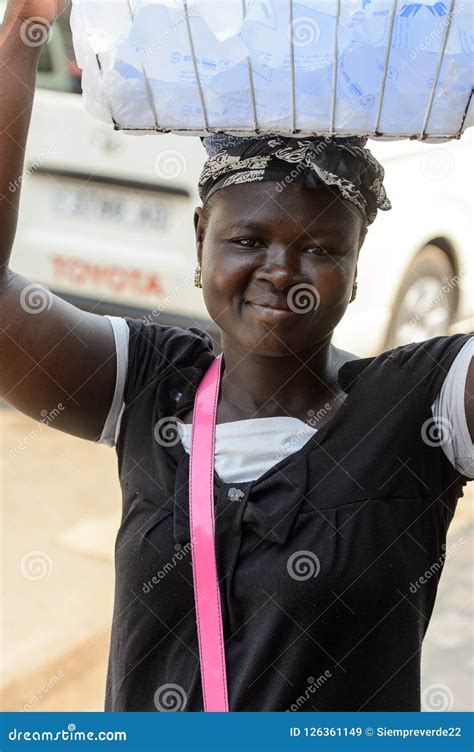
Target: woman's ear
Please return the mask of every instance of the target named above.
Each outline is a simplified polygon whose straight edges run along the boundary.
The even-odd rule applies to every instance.
[[[355,300],[357,292],[357,265],[356,268],[353,282],[353,286],[349,303],[353,302],[353,300]]]
[[[202,207],[196,207],[194,214],[194,223],[196,243],[197,257],[200,264],[202,260],[202,243],[204,235],[203,221],[202,216]]]
[[[368,228],[367,224],[363,223],[360,234],[358,251],[358,255],[362,247],[365,240],[367,234]]]

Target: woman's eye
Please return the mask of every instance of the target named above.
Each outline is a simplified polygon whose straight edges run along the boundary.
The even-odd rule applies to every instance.
[[[239,238],[241,239],[236,239],[232,242],[235,242],[239,244],[247,244],[245,243],[252,244],[260,242],[257,239],[253,238]],[[243,245],[243,247],[250,248],[256,247],[253,245]]]
[[[313,247],[305,250],[307,252],[313,255],[325,255],[332,252],[330,250],[326,249],[321,246],[315,246]]]

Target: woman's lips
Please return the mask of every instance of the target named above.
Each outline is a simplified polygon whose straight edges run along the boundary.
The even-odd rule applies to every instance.
[[[247,301],[255,310],[261,318],[272,321],[283,319],[294,316],[295,312],[288,308],[278,308],[273,305],[254,303],[250,301]]]

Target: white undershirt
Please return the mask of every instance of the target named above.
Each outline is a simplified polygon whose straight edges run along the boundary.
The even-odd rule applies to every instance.
[[[257,478],[278,462],[301,448],[317,430],[300,419],[287,416],[240,420],[216,425],[215,460],[215,470],[220,478],[227,483],[246,482]],[[185,449],[190,455],[192,424],[178,423],[178,430]]]
[[[300,449],[317,430],[300,419],[286,416],[257,418],[217,424],[216,429],[215,460],[215,471],[225,483],[246,482],[257,478],[282,459]],[[438,396],[431,407],[434,419],[442,426],[448,424],[453,430],[449,432],[451,440],[441,445],[451,464],[461,473],[470,478],[474,478],[474,445],[470,437],[465,411],[464,396],[467,373],[471,360],[474,356],[474,336],[463,346],[449,369]],[[117,355],[117,377],[113,400],[99,442],[113,447],[118,439],[122,414],[124,409],[123,395],[128,365],[128,351],[129,329],[124,317],[107,316],[113,328]],[[183,446],[189,455],[192,426],[178,421],[177,425]]]

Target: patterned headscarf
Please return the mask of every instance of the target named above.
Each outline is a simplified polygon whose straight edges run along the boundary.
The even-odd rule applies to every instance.
[[[208,155],[199,179],[198,188],[200,197],[203,203],[216,191],[229,185],[268,180],[279,181],[283,187],[292,182],[297,182],[315,190],[325,186],[331,187],[360,210],[369,224],[375,220],[377,209],[388,210],[392,208],[383,186],[384,170],[382,166],[365,146],[367,137],[314,137],[300,138],[284,136],[265,136],[240,137],[222,133],[200,138]]]

